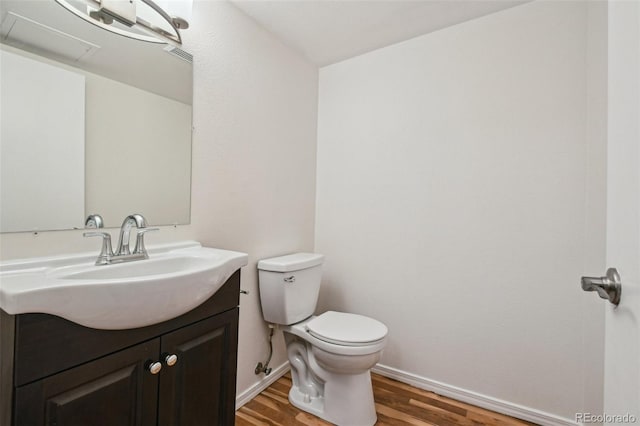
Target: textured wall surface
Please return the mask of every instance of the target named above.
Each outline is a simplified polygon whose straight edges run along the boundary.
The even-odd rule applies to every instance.
[[[227,2],[199,1],[194,6],[194,32],[188,35],[196,58],[195,71],[192,219],[193,235],[205,245],[249,252],[249,265],[242,270],[242,287],[251,293],[241,298],[238,391],[243,391],[262,378],[253,374],[256,363],[265,361],[268,350],[265,324],[262,317],[259,301],[256,264],[259,259],[292,252],[312,250],[314,234],[317,95],[318,70],[280,42]],[[272,366],[278,366],[285,361],[284,344],[278,334]]]
[[[602,339],[602,304],[584,302],[578,285],[586,257],[587,222],[601,240],[604,225],[604,193],[601,185],[586,191],[588,145],[600,153],[604,139],[586,139],[588,108],[587,44],[588,10],[586,2],[539,2],[523,5],[385,48],[321,69],[319,95],[316,251],[326,255],[326,270],[321,296],[321,309],[331,308],[365,314],[387,323],[391,333],[381,363],[419,376],[570,419],[598,398],[602,385],[602,347],[594,356],[595,370],[588,370],[583,362],[583,342]],[[603,262],[601,244],[591,258]],[[602,173],[602,158],[591,162]],[[596,211],[584,213],[586,202]]]

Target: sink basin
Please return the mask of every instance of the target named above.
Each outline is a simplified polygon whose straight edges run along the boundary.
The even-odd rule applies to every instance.
[[[32,313],[44,313],[56,315],[87,327],[99,329],[126,329],[146,326],[174,318],[189,311],[204,302],[216,292],[234,272],[248,263],[248,255],[244,253],[203,247],[197,242],[178,243],[148,247],[149,259],[118,264],[94,266],[97,253],[86,253],[59,257],[37,258],[0,263],[0,308],[9,314]]]
[[[172,257],[164,256],[143,261],[120,264],[109,267],[71,268],[68,270],[63,269],[52,273],[62,279],[71,280],[106,280],[134,278],[139,278],[154,275],[158,275],[179,273],[204,268],[211,265],[211,261],[210,256],[204,256],[196,257],[189,253],[172,252]]]

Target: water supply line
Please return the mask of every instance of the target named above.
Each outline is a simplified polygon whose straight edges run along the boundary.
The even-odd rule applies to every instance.
[[[270,329],[269,340],[269,354],[267,359],[264,365],[260,361],[257,365],[254,371],[256,375],[263,373],[268,376],[272,370],[269,366],[272,357],[273,351],[272,339],[274,334],[275,326],[274,324],[267,324]]]

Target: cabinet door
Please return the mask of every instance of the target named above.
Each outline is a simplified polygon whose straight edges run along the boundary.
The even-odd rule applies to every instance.
[[[236,367],[238,323],[238,308],[226,312],[165,335],[161,339],[161,360],[170,355],[177,355],[177,362],[172,366],[164,365],[160,380],[159,403],[159,426],[214,426],[234,424]]]
[[[16,392],[14,425],[20,426],[155,426],[157,419],[157,396],[158,376],[151,374],[146,367],[152,361],[157,361],[160,347],[160,339],[156,339],[115,353],[43,379],[17,388]]]

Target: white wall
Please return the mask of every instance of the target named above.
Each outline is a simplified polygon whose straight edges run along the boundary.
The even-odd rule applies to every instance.
[[[263,378],[252,372],[259,361],[265,361],[268,349],[265,327],[259,306],[256,265],[258,259],[290,252],[313,249],[314,221],[317,99],[317,69],[281,43],[227,2],[195,1],[191,28],[184,32],[185,49],[194,54],[194,117],[192,187],[192,220],[190,226],[166,227],[146,237],[148,244],[191,238],[210,246],[246,252],[250,255],[249,265],[242,270],[242,288],[251,292],[241,298],[240,332],[238,371],[238,394]],[[0,234],[0,260],[90,250],[99,251],[99,241],[83,238],[80,231],[60,231],[55,232]],[[277,366],[285,362],[284,343],[278,334],[272,366]]]
[[[331,308],[364,314],[381,320],[390,327],[389,341],[380,363],[402,371],[568,419],[576,412],[601,408],[602,366],[594,365],[595,373],[583,363],[585,345],[601,351],[587,359],[601,362],[602,305],[585,301],[578,284],[588,255],[595,262],[603,262],[602,244],[594,251],[586,250],[587,233],[593,231],[597,240],[604,241],[604,190],[601,185],[587,188],[588,164],[602,174],[602,158],[588,156],[588,151],[600,152],[605,139],[586,134],[603,127],[587,127],[587,119],[601,108],[602,91],[587,103],[589,83],[602,84],[602,74],[587,75],[587,2],[539,2],[523,5],[366,54],[320,70],[316,230],[315,250],[327,256],[320,310]]]
[[[198,1],[194,6],[194,26],[199,32],[189,34],[195,56],[195,74],[194,119],[195,125],[193,155],[192,219],[195,236],[205,244],[249,253],[249,265],[242,270],[242,288],[251,293],[241,297],[238,370],[238,394],[262,378],[253,372],[257,362],[266,360],[268,349],[265,324],[260,310],[256,266],[259,259],[297,251],[313,250],[315,202],[317,96],[318,70],[227,2]],[[275,352],[271,365],[276,367],[287,360],[280,332],[274,344]]]

